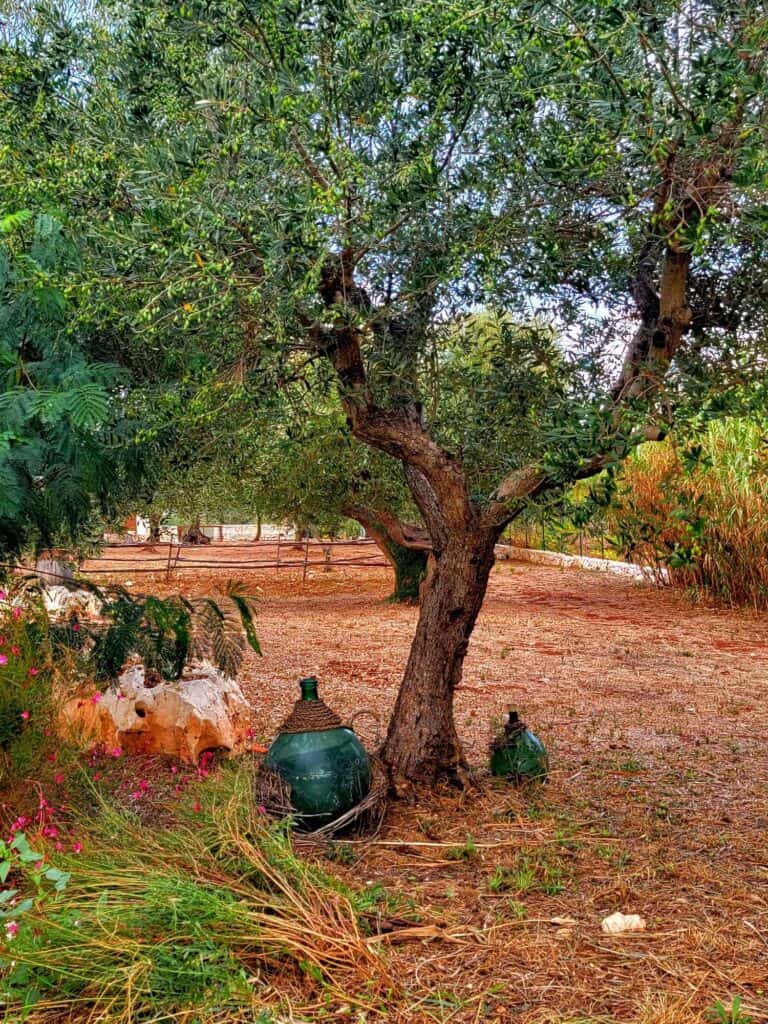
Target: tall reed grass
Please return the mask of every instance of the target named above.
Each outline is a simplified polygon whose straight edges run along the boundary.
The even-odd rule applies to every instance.
[[[643,446],[624,465],[612,524],[619,545],[627,556],[649,568],[658,581],[689,588],[729,605],[750,605],[759,611],[768,608],[768,439],[766,426],[749,420],[732,418],[710,423],[695,448],[679,446],[673,439]]]

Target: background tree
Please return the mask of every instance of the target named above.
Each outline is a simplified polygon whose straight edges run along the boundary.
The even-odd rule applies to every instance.
[[[472,4],[434,0],[395,9],[383,0],[272,0],[171,5],[156,1],[108,6],[108,20],[92,19],[86,47],[89,70],[75,81],[60,72],[64,33],[39,22],[26,33],[13,87],[38,97],[18,133],[23,166],[54,179],[81,223],[89,261],[82,283],[104,338],[132,338],[122,361],[138,366],[155,351],[165,380],[180,372],[192,387],[198,372],[258,382],[263,394],[312,365],[332,370],[349,430],[358,441],[398,461],[430,540],[434,564],[383,754],[397,775],[428,782],[463,765],[451,704],[501,532],[530,500],[615,464],[644,437],[659,437],[691,401],[710,416],[723,409],[723,381],[762,373],[765,297],[766,14],[759,4],[673,0],[649,6],[625,0]],[[455,433],[461,409],[443,419],[428,398],[439,391],[445,330],[480,308],[501,319],[491,369],[501,391],[485,418],[481,445],[468,446]],[[550,320],[567,342],[565,375],[506,341],[505,316],[526,322]],[[538,397],[522,432],[505,417],[526,407],[529,392]],[[42,74],[47,91],[30,87]]]
[[[390,562],[395,573],[394,600],[416,600],[424,576],[430,544],[401,475],[391,460],[359,443],[349,434],[337,396],[306,376],[267,395],[240,382],[213,381],[209,388],[200,386],[191,401],[174,403],[165,409],[165,423],[155,425],[159,437],[164,437],[165,450],[153,489],[141,509],[148,514],[172,513],[182,521],[235,522],[262,520],[293,523],[320,536],[355,533],[363,525]]]

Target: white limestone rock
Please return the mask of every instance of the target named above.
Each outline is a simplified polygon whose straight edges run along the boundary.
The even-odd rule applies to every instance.
[[[73,589],[60,585],[50,585],[43,588],[42,593],[43,601],[46,609],[54,618],[67,616],[75,613],[78,617],[95,618],[100,615],[102,603],[94,593],[83,589]]]
[[[210,664],[203,662],[188,670],[180,680],[171,681],[155,680],[148,676],[142,664],[135,664],[125,669],[119,678],[118,687],[101,694],[69,700],[63,708],[63,720],[70,733],[106,747],[133,753],[164,753],[194,764],[205,750],[222,749],[235,753],[245,748],[250,717],[250,709],[237,682],[225,676]]]

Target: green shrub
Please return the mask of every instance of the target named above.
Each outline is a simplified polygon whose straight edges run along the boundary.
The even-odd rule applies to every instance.
[[[6,587],[0,590],[0,779],[4,778],[12,766],[21,774],[31,766],[39,750],[41,739],[50,722],[52,660],[47,628],[47,617],[41,603],[24,594],[18,586]]]

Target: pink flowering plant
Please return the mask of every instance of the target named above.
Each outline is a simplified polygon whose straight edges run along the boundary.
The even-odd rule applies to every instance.
[[[15,831],[8,840],[0,840],[0,886],[9,886],[0,890],[0,944],[10,942],[18,934],[20,922],[24,915],[47,900],[51,894],[63,892],[70,878],[69,873],[49,863],[46,854],[33,849],[23,831]]]
[[[35,736],[39,735],[48,723],[51,674],[51,652],[46,612],[37,596],[17,586],[0,586],[0,695],[0,777],[2,773],[2,762],[14,744],[29,746]]]

